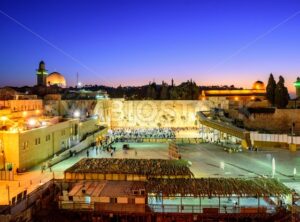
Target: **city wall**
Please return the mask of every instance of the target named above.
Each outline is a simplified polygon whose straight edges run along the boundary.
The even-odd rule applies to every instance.
[[[243,118],[245,127],[252,129],[261,130],[265,130],[271,132],[290,132],[290,130],[294,121],[295,125],[294,132],[300,132],[300,109],[276,109],[275,113],[271,114],[253,114],[248,118]]]
[[[110,121],[109,123],[111,128],[129,128],[133,127],[140,128],[173,127],[195,127],[199,125],[196,116],[197,112],[202,111],[208,111],[216,105],[211,101],[189,100],[139,100],[129,101],[118,99],[120,100],[114,99],[116,100],[111,100],[110,113]]]
[[[208,111],[212,108],[218,107],[219,108],[228,109],[228,102],[225,98],[219,99],[212,98],[204,101],[200,100],[133,100],[115,99],[93,100],[47,100],[45,106],[45,110],[47,114],[50,114],[64,116],[73,116],[74,111],[79,110],[82,115],[98,115],[99,124],[103,124],[112,128],[131,127],[151,128],[158,127],[193,127],[197,126],[196,115],[197,111]]]

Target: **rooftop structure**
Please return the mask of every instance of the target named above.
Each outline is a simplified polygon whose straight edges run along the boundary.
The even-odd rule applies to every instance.
[[[295,83],[294,81],[294,85],[296,89],[296,95],[299,99],[300,95],[300,77],[298,77],[296,81]]]
[[[45,65],[44,61],[40,61],[38,69],[36,70],[37,72],[36,71],[37,79],[37,85],[40,86],[46,86],[46,81],[48,73],[45,67]]]
[[[237,101],[243,100],[244,101],[248,101],[260,99],[261,100],[265,98],[266,93],[266,89],[264,83],[261,81],[257,81],[253,83],[252,89],[224,89],[204,90],[202,91],[201,98],[204,99],[207,97],[225,97],[230,100]]]
[[[54,72],[50,73],[47,77],[47,86],[57,85],[58,86],[63,88],[66,87],[67,84],[64,76],[58,72]]]
[[[172,196],[180,194],[182,196],[205,196],[209,197],[228,196],[241,196],[250,197],[257,196],[261,197],[268,196],[281,196],[290,194],[291,190],[281,183],[274,179],[258,178],[249,178],[245,179],[237,178],[200,178],[194,179],[153,179],[149,180],[146,184],[146,189],[148,193],[161,193],[165,196]]]
[[[149,178],[189,178],[193,176],[192,172],[189,170],[187,161],[181,160],[148,159],[132,159],[96,158],[86,158],[81,160],[77,163],[65,171],[65,179],[95,179],[102,180],[100,179],[113,180],[139,180],[143,181]]]

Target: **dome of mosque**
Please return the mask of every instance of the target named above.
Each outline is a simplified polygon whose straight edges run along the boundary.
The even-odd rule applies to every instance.
[[[265,86],[263,82],[261,81],[257,81],[253,83],[252,89],[261,90],[265,90]]]
[[[50,73],[47,77],[47,84],[48,86],[55,85],[59,86],[60,87],[66,87],[66,82],[65,77],[61,74],[57,72],[54,72]]]

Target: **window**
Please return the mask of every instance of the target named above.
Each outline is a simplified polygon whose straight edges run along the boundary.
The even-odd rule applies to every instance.
[[[40,138],[36,138],[35,141],[35,145],[39,145],[40,143]]]
[[[113,203],[111,204],[116,203],[117,203],[117,198],[110,198],[110,203]]]
[[[50,135],[46,135],[46,141],[49,141],[50,139]]]
[[[128,204],[135,204],[135,198],[128,198]]]
[[[22,143],[22,147],[23,149],[27,149],[28,147],[28,141],[26,141]]]

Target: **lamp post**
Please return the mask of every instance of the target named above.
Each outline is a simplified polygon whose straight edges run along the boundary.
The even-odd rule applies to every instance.
[[[295,122],[292,123],[291,134],[291,144],[293,144],[293,138],[294,132]]]
[[[274,156],[272,159],[272,178],[274,178],[276,169],[275,160]]]
[[[0,154],[2,157],[3,165],[3,169],[5,169],[5,154],[3,144],[3,142],[0,138],[0,148],[1,154]]]
[[[6,186],[7,190],[7,194],[8,196],[7,195],[8,199],[8,203],[10,206],[10,189],[9,185]]]

